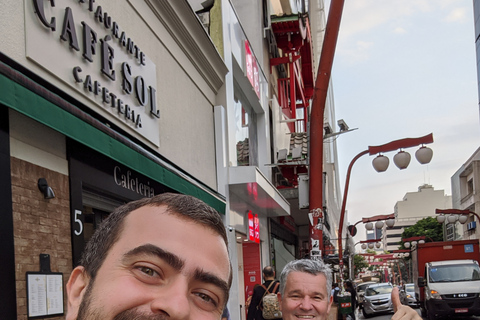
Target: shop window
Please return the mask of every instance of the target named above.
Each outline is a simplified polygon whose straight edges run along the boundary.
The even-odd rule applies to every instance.
[[[249,106],[243,103],[238,98],[235,102],[235,132],[236,144],[237,162],[237,166],[257,166],[257,147],[256,118],[255,114]]]

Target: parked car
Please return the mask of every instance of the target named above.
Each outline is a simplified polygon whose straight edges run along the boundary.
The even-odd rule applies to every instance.
[[[388,283],[380,283],[376,284],[370,284],[366,289],[363,303],[363,307],[362,311],[365,318],[367,318],[379,313],[393,312],[393,305],[391,299],[391,293],[393,288],[392,284]]]
[[[365,291],[366,287],[372,284],[376,284],[377,282],[370,281],[368,282],[357,283],[357,300],[358,306],[361,310],[363,307],[363,303]]]
[[[416,300],[414,283],[408,283],[401,287],[399,292],[401,303],[412,307],[418,307],[419,305],[417,298]]]

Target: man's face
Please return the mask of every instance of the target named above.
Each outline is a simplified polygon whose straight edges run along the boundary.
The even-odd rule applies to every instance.
[[[131,319],[164,319],[176,320],[185,319],[219,319],[225,303],[230,270],[227,248],[221,236],[199,224],[165,213],[165,207],[146,206],[138,209],[129,214],[124,221],[124,227],[117,242],[111,248],[94,281],[74,270],[67,286],[69,301],[67,319],[86,319],[90,320]]]
[[[307,273],[294,271],[289,274],[285,286],[285,291],[283,297],[279,292],[278,297],[280,302],[280,306],[283,316],[283,320],[313,319],[320,320],[324,320],[328,318],[328,314],[330,310],[332,299],[329,299],[326,287],[326,279],[323,274],[315,275]]]

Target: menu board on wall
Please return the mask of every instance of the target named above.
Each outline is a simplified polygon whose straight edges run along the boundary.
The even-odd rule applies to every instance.
[[[27,284],[27,300],[28,318],[32,318],[49,316],[60,315],[64,314],[63,297],[63,273],[51,273],[27,272],[26,280]]]

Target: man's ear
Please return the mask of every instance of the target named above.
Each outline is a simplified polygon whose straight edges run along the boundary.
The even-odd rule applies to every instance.
[[[76,319],[79,311],[79,307],[82,301],[90,279],[85,270],[83,266],[77,266],[72,272],[66,286],[68,304],[66,320],[72,319]]]
[[[330,312],[331,306],[332,308],[333,301],[333,297],[331,294],[329,301],[327,305],[327,314],[331,313]]]
[[[281,312],[282,310],[282,297],[280,292],[277,293],[277,298],[279,302],[279,308]]]

